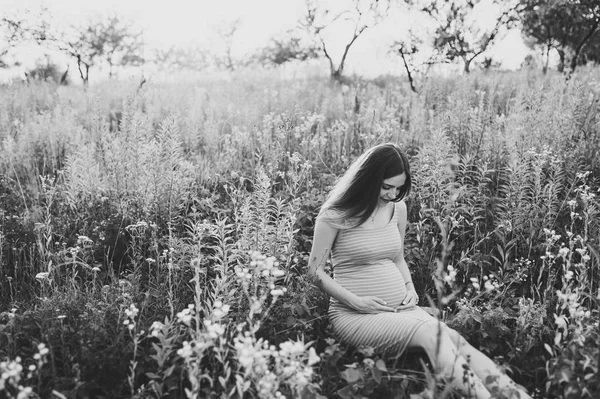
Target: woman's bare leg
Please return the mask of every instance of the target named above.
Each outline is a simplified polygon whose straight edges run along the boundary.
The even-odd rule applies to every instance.
[[[460,354],[469,361],[471,368],[484,384],[491,393],[496,389],[505,394],[518,391],[519,395],[512,395],[521,399],[531,399],[531,396],[527,394],[523,388],[519,386],[509,377],[487,356],[472,346],[456,331],[446,326],[445,329],[458,349]]]
[[[458,389],[464,394],[472,398],[481,399],[486,399],[491,398],[491,395],[477,374],[470,370],[470,366],[448,333],[443,325],[440,333],[437,320],[433,320],[420,326],[409,343],[409,347],[418,347],[424,349],[433,365],[437,373],[441,373],[445,378],[449,379],[452,386]],[[439,351],[438,348],[438,339],[439,341]]]

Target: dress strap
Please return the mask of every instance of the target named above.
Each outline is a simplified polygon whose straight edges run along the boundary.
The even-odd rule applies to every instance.
[[[392,215],[391,223],[392,221],[396,223],[397,223],[399,210],[399,202],[394,202],[393,217]]]

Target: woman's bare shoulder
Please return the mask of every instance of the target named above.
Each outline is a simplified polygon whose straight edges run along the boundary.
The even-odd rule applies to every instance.
[[[325,209],[321,210],[317,216],[316,221],[317,223],[322,222],[320,223],[325,223],[336,229],[343,229],[348,228],[349,222],[344,216],[343,212],[338,210],[329,208],[330,209]]]
[[[403,216],[406,217],[407,213],[407,206],[404,200],[400,200],[395,204],[396,210],[398,213],[399,211],[399,216]]]
[[[395,204],[397,215],[397,221],[398,225],[403,231],[406,226],[407,222],[407,208],[406,204],[403,199]]]

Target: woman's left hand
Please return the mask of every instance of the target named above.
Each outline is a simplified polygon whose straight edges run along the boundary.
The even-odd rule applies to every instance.
[[[396,310],[401,310],[409,308],[417,305],[419,298],[416,292],[411,290],[412,291],[407,291],[406,297],[405,298],[401,305],[396,308]]]

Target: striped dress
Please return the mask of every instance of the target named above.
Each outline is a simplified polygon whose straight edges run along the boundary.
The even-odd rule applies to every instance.
[[[351,292],[359,296],[376,296],[384,300],[388,306],[395,308],[400,306],[406,295],[405,281],[393,260],[402,249],[402,242],[397,223],[399,204],[395,204],[393,216],[386,226],[375,228],[359,227],[339,230],[338,234],[332,248],[332,261],[335,281]],[[426,321],[433,320],[431,316],[418,306],[396,312],[382,312],[375,314],[360,313],[344,305],[332,297],[330,301],[329,316],[334,333],[341,341],[356,347],[365,346],[373,347],[377,352],[398,356],[403,353],[418,327]]]

